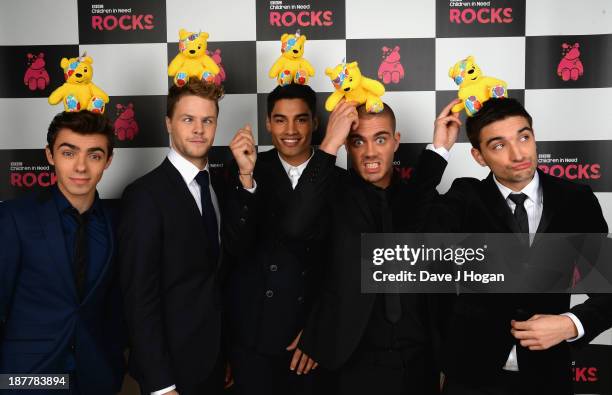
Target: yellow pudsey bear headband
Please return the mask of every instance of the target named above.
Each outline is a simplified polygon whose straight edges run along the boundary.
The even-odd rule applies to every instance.
[[[194,41],[198,39],[202,32],[201,33],[201,29],[198,33],[194,33],[183,39],[179,39],[179,51],[183,52],[186,48],[188,43]]]
[[[287,51],[291,51],[294,46],[296,45],[299,40],[301,34],[300,33],[300,29],[298,29],[295,34],[295,37],[293,37],[287,40],[282,42],[281,51],[281,53],[285,53]]]

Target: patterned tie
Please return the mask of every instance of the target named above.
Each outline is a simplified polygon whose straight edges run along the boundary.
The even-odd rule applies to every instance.
[[[200,187],[200,195],[202,211],[202,218],[208,240],[212,250],[212,254],[215,261],[216,262],[219,255],[219,251],[218,228],[216,214],[212,203],[210,187],[209,175],[208,171],[204,170],[198,173],[195,178]]]
[[[292,187],[294,190],[297,185],[300,175],[297,167],[290,167],[288,174],[289,177],[291,182]]]

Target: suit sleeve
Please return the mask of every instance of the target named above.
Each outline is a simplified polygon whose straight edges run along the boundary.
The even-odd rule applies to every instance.
[[[255,249],[257,225],[258,213],[257,204],[258,194],[257,189],[252,193],[244,189],[238,178],[238,169],[234,161],[229,166],[230,170],[226,185],[225,200],[222,205],[222,239],[224,252],[230,256],[237,257],[250,257]]]
[[[13,216],[10,211],[8,203],[0,203],[0,341],[4,336],[4,327],[7,320],[10,307],[19,269],[20,259],[21,251],[20,253],[21,246],[16,225]]]
[[[579,319],[585,330],[585,335],[580,339],[573,343],[579,346],[587,344],[602,332],[612,327],[612,294],[594,294],[590,293],[588,298],[584,303],[574,306],[570,311]],[[612,247],[611,243],[611,239],[606,238],[604,234],[608,234],[608,226],[603,216],[599,202],[590,187],[585,186],[585,192],[581,194],[584,198],[578,200],[577,204],[583,211],[581,215],[584,220],[584,229],[576,230],[580,232],[599,233],[603,235],[598,249],[602,256],[612,256],[608,253]],[[597,249],[589,246],[588,251],[583,251],[587,255],[594,253],[592,259],[596,262]],[[606,274],[609,281],[609,270]],[[603,267],[600,269],[608,269]]]
[[[122,292],[124,299],[125,312],[131,345],[131,357],[135,359],[138,372],[143,376],[139,378],[143,393],[149,393],[173,385],[175,381],[170,363],[161,305],[161,289],[160,285],[163,229],[160,211],[149,192],[142,186],[130,186],[125,191],[122,200],[121,220],[118,229],[118,260]]]

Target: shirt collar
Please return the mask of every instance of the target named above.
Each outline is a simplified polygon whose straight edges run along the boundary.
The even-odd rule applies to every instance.
[[[528,199],[535,203],[540,200],[540,184],[538,172],[536,171],[533,178],[519,193],[523,193],[527,195]],[[505,200],[506,200],[511,193],[516,193],[509,188],[503,185],[496,179],[495,175],[493,175],[494,181]]]
[[[66,212],[69,208],[73,208],[72,204],[68,200],[62,193],[57,185],[51,186],[53,197],[57,207],[60,214]],[[94,215],[98,216],[102,215],[101,202],[98,193],[96,189],[94,200],[92,205],[86,212],[92,213]]]
[[[168,159],[175,168],[177,169],[187,185],[188,185],[194,180],[196,176],[200,171],[200,169],[182,156],[176,151],[171,147],[167,157]],[[206,165],[203,170],[207,170],[210,175],[209,166],[209,161],[207,161]]]
[[[301,176],[302,173],[306,167],[313,156],[314,154],[314,150],[311,150],[311,154],[309,158],[304,162],[298,166],[294,166],[286,162],[277,151],[278,156],[283,167],[287,175],[288,176],[289,176],[289,172],[291,168],[296,168],[298,172],[298,176]]]

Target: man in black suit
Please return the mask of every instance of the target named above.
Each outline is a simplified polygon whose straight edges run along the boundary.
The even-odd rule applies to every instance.
[[[228,205],[235,208],[226,211],[225,226],[228,234],[243,235],[240,247],[227,252],[229,272],[225,292],[230,364],[235,385],[233,391],[237,394],[294,394],[317,393],[318,374],[304,375],[293,374],[288,367],[313,302],[318,296],[322,256],[325,246],[320,229],[325,226],[326,218],[320,215],[312,218],[312,228],[305,234],[295,235],[290,232],[290,223],[298,205],[304,204],[301,195],[312,185],[309,181],[325,158],[314,154],[311,146],[312,134],[317,128],[315,92],[307,85],[291,84],[277,87],[268,95],[266,127],[272,138],[274,149],[259,154],[255,162],[241,153],[254,151],[254,142],[250,131],[240,131],[230,145],[237,162],[233,185],[228,196]],[[251,194],[244,189],[254,186]]]
[[[172,86],[168,94],[166,124],[171,142],[170,152],[161,165],[134,182],[125,189],[122,200],[122,215],[119,231],[119,256],[121,271],[121,279],[131,343],[130,366],[132,374],[139,383],[143,394],[210,394],[222,391],[224,370],[220,347],[221,339],[221,320],[217,276],[221,246],[219,236],[221,195],[223,190],[217,179],[209,175],[208,153],[214,139],[219,109],[218,102],[223,93],[222,88],[193,79],[184,87]]]
[[[395,114],[386,103],[383,111],[376,114],[367,113],[363,106],[356,109],[354,103],[341,102],[331,114],[325,138],[318,152],[326,160],[309,181],[314,185],[309,196],[303,196],[302,215],[292,226],[297,229],[309,229],[309,218],[322,211],[330,221],[330,226],[324,236],[330,250],[324,262],[324,273],[319,300],[310,317],[298,347],[309,358],[300,360],[298,370],[308,370],[314,365],[313,360],[330,370],[333,377],[330,393],[343,394],[367,393],[388,394],[434,394],[439,392],[439,371],[436,360],[438,341],[432,299],[424,295],[396,294],[365,294],[361,292],[360,238],[362,233],[405,232],[418,231],[422,221],[420,206],[433,198],[446,162],[436,151],[449,149],[456,139],[457,129],[449,131],[445,136],[436,132],[433,145],[424,150],[409,182],[399,179],[393,169],[393,158],[400,141],[400,134],[396,130]],[[332,165],[338,150],[345,143],[352,167],[348,173],[335,170]]]
[[[593,295],[584,303],[570,308],[570,294],[477,295],[463,294],[455,298],[450,306],[445,346],[446,353],[444,371],[446,375],[444,394],[452,395],[475,394],[573,394],[569,342],[586,344],[612,324],[610,296]],[[471,153],[480,166],[488,166],[491,172],[486,179],[462,178],[456,179],[447,193],[439,198],[430,212],[427,229],[431,232],[492,233],[607,233],[608,229],[598,201],[589,187],[550,176],[537,169],[537,152],[531,117],[515,99],[488,100],[479,112],[466,123],[467,135],[473,147]]]

